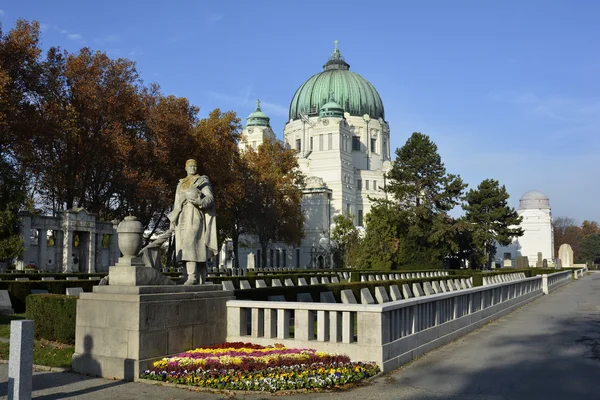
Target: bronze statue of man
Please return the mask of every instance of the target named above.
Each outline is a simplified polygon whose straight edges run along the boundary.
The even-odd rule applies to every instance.
[[[217,243],[214,199],[211,185],[207,176],[197,174],[197,160],[191,159],[186,162],[187,176],[179,181],[176,192],[173,211],[168,216],[171,224],[170,228],[174,230],[175,238],[175,253],[177,261],[184,262],[187,278],[183,285],[192,285],[198,283],[205,284],[207,274],[206,261],[217,253]]]

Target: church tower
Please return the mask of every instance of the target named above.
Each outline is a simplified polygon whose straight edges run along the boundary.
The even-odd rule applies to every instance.
[[[256,110],[246,118],[246,123],[242,132],[242,139],[239,144],[241,150],[244,150],[247,146],[251,146],[255,150],[267,139],[275,141],[276,137],[270,125],[270,119],[261,109],[260,104],[260,100],[257,100]]]

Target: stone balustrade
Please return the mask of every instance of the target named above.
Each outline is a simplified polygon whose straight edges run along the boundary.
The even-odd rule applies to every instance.
[[[491,284],[483,286],[376,304],[358,304],[231,300],[227,302],[227,340],[266,344],[281,343],[290,347],[313,348],[317,350],[346,354],[356,361],[376,361],[384,372],[392,370],[433,349],[449,342],[537,298],[569,281],[571,272],[561,272],[547,275],[545,279],[541,276]]]

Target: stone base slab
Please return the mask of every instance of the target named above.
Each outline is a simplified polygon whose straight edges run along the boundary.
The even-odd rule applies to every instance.
[[[137,380],[140,372],[150,367],[153,361],[201,346],[226,342],[227,318],[226,301],[234,299],[233,291],[223,291],[220,285],[173,286],[96,286],[93,293],[82,293],[77,303],[76,336],[72,367],[76,372],[109,378]]]
[[[149,267],[133,265],[131,266],[117,265],[109,267],[109,286],[136,286],[159,285],[175,285],[175,282],[170,279],[159,271]]]

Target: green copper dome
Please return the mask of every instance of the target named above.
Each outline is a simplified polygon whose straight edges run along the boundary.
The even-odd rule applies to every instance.
[[[260,104],[260,100],[257,100],[256,110],[252,113],[246,118],[246,126],[263,126],[270,127],[270,119],[265,113],[261,111]]]
[[[334,92],[334,101],[352,116],[362,116],[367,114],[372,118],[381,118],[385,119],[383,103],[378,93],[372,84],[359,75],[349,70],[350,66],[344,59],[337,47],[337,41],[335,41],[335,49],[332,55],[323,67],[323,71],[314,75],[298,88],[290,104],[289,119],[300,119],[301,114],[312,116],[319,115],[321,109],[329,100],[330,92]]]

